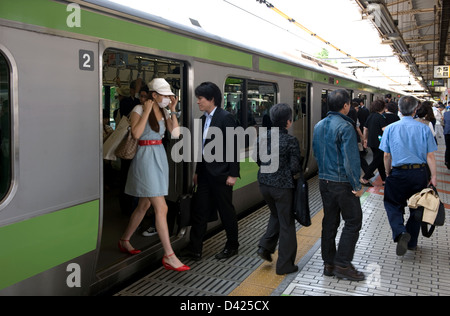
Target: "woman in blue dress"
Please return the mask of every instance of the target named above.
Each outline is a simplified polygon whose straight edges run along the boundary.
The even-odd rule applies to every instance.
[[[169,84],[163,78],[156,78],[149,83],[148,101],[141,99],[142,105],[136,105],[131,114],[131,129],[133,137],[139,140],[138,150],[130,166],[124,193],[129,195],[139,197],[138,205],[131,216],[130,221],[119,243],[119,248],[123,253],[136,254],[142,252],[133,248],[129,240],[141,222],[150,206],[153,205],[155,212],[156,226],[165,254],[162,261],[165,268],[169,270],[182,271],[190,270],[187,266],[181,263],[173,251],[170,241],[167,220],[168,207],[164,196],[168,195],[169,177],[168,162],[165,149],[162,143],[162,139],[167,128],[174,138],[179,138],[178,122],[175,111],[178,99],[172,92]],[[141,98],[145,98],[145,92],[141,92]],[[167,112],[166,107],[170,109],[172,113]]]

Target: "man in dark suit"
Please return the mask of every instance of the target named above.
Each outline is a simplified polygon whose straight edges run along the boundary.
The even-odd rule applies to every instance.
[[[227,236],[227,241],[223,251],[216,255],[216,259],[226,259],[238,254],[238,226],[236,213],[232,201],[233,188],[239,175],[240,168],[237,151],[234,145],[230,148],[228,144],[235,144],[234,140],[226,140],[226,127],[236,128],[236,122],[233,115],[221,108],[222,98],[222,93],[215,83],[205,82],[196,88],[195,92],[199,109],[205,113],[201,118],[203,131],[202,136],[202,160],[197,165],[194,177],[194,183],[197,187],[196,204],[191,214],[192,222],[189,247],[184,251],[184,256],[200,260],[202,256],[203,239],[206,233],[208,220],[211,210],[218,211]],[[227,161],[227,151],[230,158],[230,149],[234,152],[232,161]],[[222,141],[218,141],[217,137],[222,137]]]
[[[365,102],[363,98],[358,98],[360,99],[354,99],[354,101],[358,102],[360,106],[358,111],[357,114],[358,120],[359,118],[361,132],[364,133],[364,127],[367,119],[370,114],[370,113],[369,109],[365,106]]]

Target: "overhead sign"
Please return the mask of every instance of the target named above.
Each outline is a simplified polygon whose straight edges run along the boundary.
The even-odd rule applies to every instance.
[[[428,86],[433,87],[441,87],[445,85],[445,81],[442,79],[438,79],[436,80],[429,80],[427,83]]]
[[[444,66],[440,65],[442,66],[435,66],[434,69],[434,78],[450,78],[450,71],[449,73],[450,66]]]

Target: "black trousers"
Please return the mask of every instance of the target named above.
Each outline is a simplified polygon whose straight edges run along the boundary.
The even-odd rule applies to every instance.
[[[198,175],[198,183],[195,201],[195,206],[192,211],[191,215],[192,225],[190,235],[190,250],[196,253],[202,253],[203,247],[203,240],[206,233],[209,216],[211,212],[211,208],[217,208],[218,212],[227,235],[227,241],[225,247],[227,249],[235,250],[239,248],[238,235],[238,223],[235,209],[232,203],[232,199],[233,187],[226,185],[226,180],[215,178],[204,173]]]
[[[294,189],[288,189],[278,188],[260,184],[260,190],[269,207],[271,213],[266,232],[260,240],[259,247],[263,247],[271,253],[274,253],[279,240],[279,245],[278,258],[276,266],[276,273],[281,274],[290,273],[295,267],[295,259],[297,251],[297,244],[295,222],[293,214],[293,197]]]
[[[366,170],[364,170],[365,174],[363,178],[368,181],[373,175],[375,170],[378,169],[382,181],[385,181],[386,179],[384,163],[384,152],[378,148],[376,147],[370,147],[373,153],[373,159],[371,163],[368,166]]]
[[[351,184],[343,182],[334,182],[321,179],[319,184],[324,210],[324,216],[322,224],[322,238],[321,243],[322,257],[325,264],[332,265],[337,265],[341,267],[348,267],[352,262],[362,223],[362,212],[360,199],[353,194]],[[336,246],[336,239],[337,231],[340,224],[341,215],[345,223],[339,242],[338,248]]]
[[[410,216],[406,224],[404,219],[405,209],[407,205],[407,200],[413,195],[421,191],[428,186],[429,178],[429,174],[427,168],[425,167],[418,169],[401,169],[393,168],[390,176],[386,180],[384,195],[384,205],[392,231],[394,241],[397,241],[400,234],[406,232],[408,232],[412,237],[407,247],[417,247],[419,232],[420,234],[421,223],[415,220],[414,209],[410,209]]]

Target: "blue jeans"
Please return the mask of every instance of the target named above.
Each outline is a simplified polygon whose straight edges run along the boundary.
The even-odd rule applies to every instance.
[[[362,223],[362,212],[360,199],[353,194],[350,183],[340,182],[334,182],[326,180],[320,180],[319,184],[324,210],[324,216],[322,224],[322,238],[321,242],[322,252],[322,257],[325,264],[343,267],[348,267],[353,259],[355,249]],[[338,248],[336,248],[336,237],[338,228],[340,224],[341,214],[345,224],[339,242]]]
[[[426,167],[418,169],[401,169],[393,168],[390,176],[386,178],[384,197],[384,204],[388,218],[392,231],[394,241],[396,242],[401,233],[407,232],[411,235],[411,239],[407,246],[413,248],[417,246],[418,238],[419,232],[420,234],[421,223],[414,219],[414,209],[410,209],[410,216],[405,226],[404,221],[404,210],[407,205],[407,201],[410,197],[426,188],[428,184],[428,172]]]

